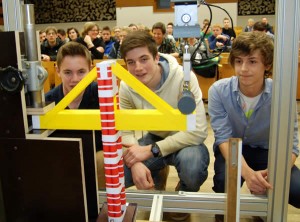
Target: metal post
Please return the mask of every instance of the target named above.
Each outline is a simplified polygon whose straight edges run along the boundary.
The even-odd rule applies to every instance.
[[[23,11],[25,38],[26,52],[27,60],[30,61],[35,61],[39,60],[38,57],[37,43],[37,39],[35,27],[35,22],[34,5],[32,4],[25,4],[23,7]]]
[[[162,221],[163,217],[163,210],[162,212],[163,206],[163,195],[155,195],[154,194],[153,199],[151,210],[149,221],[153,222],[157,222]]]
[[[37,36],[35,28],[34,4],[26,4],[23,6],[24,28],[26,55],[26,61],[24,61],[24,67],[26,70],[28,78],[25,85],[28,85],[28,89],[31,100],[32,106],[36,108],[42,107],[44,101],[43,96],[42,90],[43,88],[43,84],[49,74],[46,71],[41,65],[41,63],[38,58],[38,48],[37,50],[38,45]]]
[[[293,142],[294,123],[296,107],[297,69],[298,65],[298,50],[300,10],[299,9],[299,1],[276,0],[276,37],[275,41],[274,74],[272,101],[272,108],[271,115],[269,161],[268,169],[269,171],[269,179],[275,188],[268,193],[269,200],[268,205],[268,212],[267,221],[277,222],[282,222],[287,221],[288,202],[289,192],[289,185],[291,170],[291,157]]]

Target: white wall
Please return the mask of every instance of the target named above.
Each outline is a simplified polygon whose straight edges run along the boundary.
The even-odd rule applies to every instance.
[[[116,12],[117,14],[117,26],[127,26],[131,23],[139,24],[143,24],[151,29],[152,25],[157,22],[162,22],[166,24],[169,22],[174,22],[175,16],[173,12],[157,13],[153,12],[153,6],[145,6],[141,7],[131,7],[117,8]],[[237,3],[226,3],[217,5],[225,9],[226,9],[232,18],[235,26],[237,22]],[[212,6],[212,13],[213,15],[212,24],[219,23],[223,24],[223,18],[229,16],[223,11]],[[207,6],[201,5],[198,9],[198,18],[201,26],[203,19],[209,18],[209,11]]]

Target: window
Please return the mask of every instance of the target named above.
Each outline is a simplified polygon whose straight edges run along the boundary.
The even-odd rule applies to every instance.
[[[174,3],[169,0],[154,0],[153,7],[153,12],[174,12]]]

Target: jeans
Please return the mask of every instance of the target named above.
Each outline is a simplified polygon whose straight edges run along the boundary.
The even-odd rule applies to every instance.
[[[206,179],[208,175],[209,155],[207,147],[203,144],[195,146],[189,146],[182,149],[176,152],[163,157],[159,157],[151,158],[143,162],[148,168],[151,172],[155,184],[155,188],[159,183],[160,185],[159,171],[168,165],[176,166],[175,167],[178,173],[179,179],[179,189],[183,191],[197,192]],[[149,133],[139,140],[139,145],[148,145],[156,142],[162,140],[162,138]],[[126,188],[134,185],[130,169],[124,164],[125,178],[125,184]]]
[[[252,168],[254,171],[267,169],[268,163],[268,150],[260,148],[253,148],[244,145],[242,149],[242,153],[245,160],[251,169]],[[214,183],[213,190],[217,193],[225,193],[225,174],[226,170],[225,165],[225,160],[218,147],[215,147],[215,161],[214,166],[215,174],[213,179]],[[297,208],[300,208],[300,170],[294,165],[291,169],[290,189],[289,198],[289,204]],[[241,178],[241,187],[244,182],[244,178]]]

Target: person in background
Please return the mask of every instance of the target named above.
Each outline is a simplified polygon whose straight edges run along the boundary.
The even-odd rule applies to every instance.
[[[223,20],[223,24],[222,33],[229,36],[231,41],[233,41],[234,38],[236,38],[236,34],[234,30],[231,27],[230,19],[225,17]]]
[[[102,30],[99,26],[99,31],[97,37],[98,38],[100,38],[101,40],[102,36]]]
[[[39,33],[39,38],[41,45],[42,43],[46,38],[46,32],[44,30],[40,30]]]
[[[144,24],[140,23],[137,24],[138,30],[146,30],[147,28]]]
[[[103,27],[102,32],[102,39],[105,45],[104,56],[108,56],[108,55],[110,52],[114,43],[115,43],[115,39],[111,36],[111,31],[109,27],[108,26],[104,26],[106,27]]]
[[[209,89],[208,104],[208,110],[215,138],[215,142],[213,146],[215,161],[214,166],[215,174],[213,179],[214,183],[213,190],[217,193],[225,193],[225,166],[229,153],[229,138],[242,138],[242,153],[241,186],[245,181],[250,193],[257,195],[265,195],[268,190],[273,188],[268,179],[268,157],[269,145],[272,92],[273,80],[267,77],[272,73],[274,45],[271,39],[261,32],[243,32],[234,40],[228,61],[234,69],[235,73],[234,77],[222,79],[214,83]],[[296,159],[299,154],[298,141],[298,123],[296,113],[295,115],[294,122],[289,124],[294,125],[294,131],[291,158],[291,170],[289,203],[295,207],[300,209],[300,171],[294,164]],[[223,215],[216,215],[216,222],[225,220]],[[283,149],[287,149],[287,147],[279,147]]]
[[[114,45],[113,45],[111,50],[108,56],[109,59],[121,59],[122,57],[120,51],[120,47],[122,44],[122,43],[128,34],[129,32],[130,34],[131,30],[129,27],[124,27],[120,29],[120,32],[119,37],[120,41],[114,43]]]
[[[264,23],[260,22],[256,22],[253,27],[253,31],[255,32],[256,31],[267,33],[265,34],[274,41],[275,37],[274,34],[273,34],[268,31],[267,30],[266,25]]]
[[[263,17],[261,20],[262,23],[265,24],[266,28],[266,32],[269,32],[274,35],[274,31],[272,26],[268,23],[268,21],[266,17]]]
[[[210,53],[207,49],[206,43],[203,40],[201,43],[199,47],[198,47],[200,39],[199,41],[196,37],[191,37],[187,38],[183,38],[183,41],[181,42],[180,49],[180,57],[182,58],[185,51],[185,46],[187,45],[188,47],[187,52],[190,54],[192,63],[194,65],[200,64],[203,61],[208,60],[209,56],[210,58]],[[194,54],[196,48],[197,50],[196,53]]]
[[[90,71],[92,67],[92,62],[90,52],[86,47],[79,43],[72,41],[62,46],[59,50],[57,57],[57,74],[62,79],[62,83],[45,94],[45,100],[53,102],[53,101],[57,104],[86,76]],[[53,133],[56,135],[62,135],[66,134],[73,137],[81,137],[81,135],[85,135],[83,138],[83,149],[89,149],[96,152],[96,153],[98,184],[99,189],[105,189],[105,179],[102,142],[102,136],[101,131],[95,131],[95,141],[88,141],[93,139],[92,132],[84,130],[60,130]],[[93,82],[87,86],[85,90],[79,94],[77,98],[68,105],[67,109],[99,109],[98,91],[98,87],[97,83]],[[85,168],[85,174],[88,174],[88,168]],[[96,146],[94,149],[93,145],[94,143]],[[89,138],[85,136],[90,135]],[[86,165],[91,163],[85,163]],[[92,147],[85,147],[90,146]]]
[[[167,25],[166,30],[166,34],[169,39],[176,45],[176,40],[173,35],[173,28],[174,24],[171,22],[170,21]]]
[[[67,29],[67,31],[68,37],[70,41],[76,41],[78,37],[79,39],[80,35],[80,34],[78,30],[74,27],[71,27]]]
[[[113,37],[115,40],[116,41],[120,41],[119,34],[120,36],[121,28],[117,26],[116,25],[113,29]]]
[[[151,31],[148,26],[145,25],[141,23],[139,23],[138,25],[137,23],[138,30],[143,30],[149,33],[151,32]],[[131,29],[130,32],[131,30],[132,32],[132,28],[129,27]]]
[[[193,37],[188,37],[190,38],[183,38],[181,42],[180,47],[179,53],[180,57],[183,57],[183,53],[184,54],[186,50],[185,48],[186,44],[188,46],[188,50],[187,50],[190,55],[192,55],[196,48],[199,42],[197,38]]]
[[[126,148],[123,154],[125,175],[125,186],[129,187],[135,184],[138,189],[151,189],[156,188],[162,183],[158,173],[168,165],[174,165],[178,173],[179,181],[176,190],[190,191],[197,192],[208,176],[207,168],[209,163],[209,154],[207,149],[203,142],[207,136],[207,127],[206,116],[202,98],[202,94],[195,74],[191,72],[191,83],[190,88],[195,98],[196,106],[196,129],[193,131],[150,131],[139,140],[137,140],[133,131],[122,131],[122,143]],[[178,108],[178,99],[182,93],[184,77],[183,69],[174,57],[167,54],[158,53],[157,45],[150,33],[143,31],[136,31],[128,34],[121,46],[121,54],[126,63],[128,71],[143,84],[174,108]],[[121,81],[119,95],[121,109],[153,109],[152,105],[139,95],[123,81]],[[183,220],[188,218],[190,214],[175,213],[171,220]]]
[[[202,23],[203,25],[203,27],[207,25],[209,25],[210,21],[209,19],[205,18]]]
[[[97,37],[99,32],[99,27],[96,23],[92,22],[88,22],[86,23],[85,23],[83,32],[82,33],[82,37],[77,38],[77,40],[76,41],[82,44],[88,48],[92,55],[92,59],[103,59],[104,53],[105,44],[103,40]]]
[[[253,26],[255,22],[254,23],[254,19],[250,18],[248,20],[248,25],[245,27],[244,32],[249,32],[253,31]]]
[[[133,31],[137,31],[138,30],[138,26],[135,24],[132,23],[127,26]]]
[[[163,22],[156,22],[152,27],[152,29],[153,37],[157,45],[158,50],[160,53],[164,53],[169,54],[177,58],[179,57],[179,53],[175,43],[166,37],[166,28]]]
[[[152,34],[151,31],[151,29],[147,26],[146,25],[144,31],[145,31],[150,34]]]
[[[69,38],[68,40],[67,35],[64,29],[58,29],[57,32],[58,37],[61,39],[63,43],[65,43],[69,41]]]
[[[200,34],[200,38],[202,38],[204,40],[209,38],[213,33],[212,33],[210,24],[209,19],[204,19],[202,23],[201,31]]]
[[[208,39],[209,37],[213,35],[213,32],[212,32],[210,27],[209,27],[207,23],[206,25],[202,27],[200,34],[201,39],[204,35],[204,39]],[[206,31],[206,35],[205,33]]]
[[[171,22],[170,21],[167,25],[166,30],[166,34],[168,35],[172,35],[173,37],[173,30],[174,24]]]
[[[64,43],[58,37],[57,33],[57,29],[53,26],[49,26],[45,29],[46,35],[46,39],[42,42],[41,47],[41,60],[44,61],[56,61],[56,56],[59,49]]]
[[[231,44],[230,37],[227,35],[222,33],[222,29],[221,25],[217,24],[216,24],[212,26],[213,34],[213,35],[208,38],[209,46],[209,47],[211,50],[220,49],[224,50],[226,46],[230,46]]]

